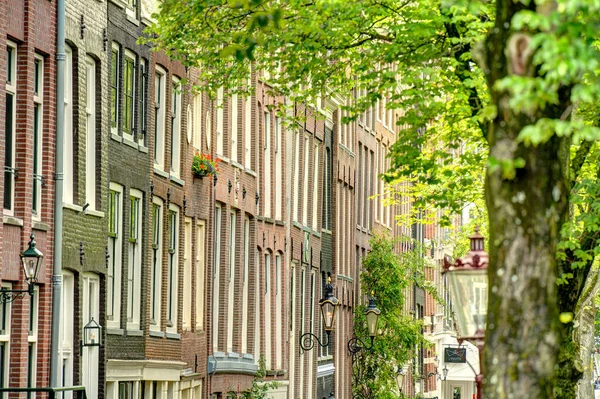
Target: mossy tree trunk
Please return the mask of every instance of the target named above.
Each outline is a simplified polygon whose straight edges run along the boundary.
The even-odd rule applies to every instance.
[[[526,167],[516,169],[514,175],[508,175],[500,168],[487,170],[486,193],[490,224],[489,308],[484,357],[484,397],[497,399],[514,398],[546,399],[555,397],[555,389],[560,349],[569,333],[559,321],[560,308],[558,301],[556,247],[560,239],[560,230],[568,214],[569,176],[567,164],[569,140],[555,135],[548,141],[535,147],[525,145],[517,139],[521,129],[541,118],[560,118],[568,104],[569,88],[562,88],[560,105],[528,113],[516,112],[509,107],[510,92],[494,90],[494,84],[519,68],[513,64],[520,62],[507,49],[512,34],[510,23],[515,13],[525,8],[535,10],[535,1],[528,5],[510,0],[497,0],[496,27],[486,42],[486,77],[498,112],[487,131],[491,157],[500,161],[509,161],[523,158]],[[536,72],[527,67],[520,73],[532,75]]]

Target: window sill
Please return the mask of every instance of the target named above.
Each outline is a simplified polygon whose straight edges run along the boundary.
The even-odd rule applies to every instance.
[[[148,154],[149,150],[147,146],[146,148],[143,144],[139,144],[138,146],[138,150],[143,153]]]
[[[99,218],[103,218],[105,217],[105,213],[101,211],[93,210],[86,210],[86,214],[91,216]]]
[[[24,224],[22,219],[17,218],[13,216],[8,215],[4,215],[3,218],[3,223],[5,224],[23,227]]]
[[[165,337],[165,333],[161,331],[156,331],[150,330],[149,332],[149,336],[152,337],[163,338]]]
[[[107,335],[121,335],[121,337],[124,333],[124,330],[119,328],[114,328],[108,327],[106,330]]]
[[[138,327],[130,327],[128,326],[126,333],[127,336],[143,336],[143,331],[138,329]]]
[[[128,21],[137,26],[141,25],[140,24],[140,21],[134,16],[132,14],[133,12],[127,8],[126,11],[126,17]]]
[[[231,161],[232,166],[233,166],[239,169],[243,170],[244,168],[244,166],[238,162],[234,160]]]
[[[252,176],[257,177],[257,173],[253,170],[249,168],[246,168],[245,170],[247,174],[251,175]]]
[[[63,208],[69,209],[74,211],[77,212],[82,212],[82,207],[78,205],[69,203],[64,203],[63,201]]]
[[[184,180],[180,179],[180,178],[173,175],[170,175],[170,180],[176,184],[178,184],[180,186],[184,186],[185,184]]]
[[[298,222],[297,221],[293,221],[293,226],[294,226],[300,229],[301,230],[303,230],[303,226]]]
[[[111,2],[120,8],[125,9],[127,6],[127,4],[122,1],[116,0],[110,0],[110,2]]]
[[[51,227],[47,224],[40,221],[34,221],[32,227],[32,229],[40,231],[48,231],[50,228]]]
[[[155,166],[154,168],[154,172],[155,174],[167,179],[169,179],[170,175],[166,172],[160,169]]]
[[[221,154],[217,154],[217,158],[226,163],[230,163],[231,162],[230,159]]]
[[[120,143],[122,142],[122,137],[117,134],[113,132],[111,132],[110,136],[112,140],[116,141]]]
[[[166,332],[166,338],[169,339],[180,340],[181,338],[180,334],[173,332]]]
[[[130,140],[130,138],[124,135],[122,139],[122,142],[128,146],[137,150],[138,148],[138,144],[132,140],[134,139],[132,137]]]

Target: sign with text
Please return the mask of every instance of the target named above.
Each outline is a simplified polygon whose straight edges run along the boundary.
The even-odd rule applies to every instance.
[[[444,349],[444,361],[447,363],[466,363],[466,348],[452,347],[448,347]]]

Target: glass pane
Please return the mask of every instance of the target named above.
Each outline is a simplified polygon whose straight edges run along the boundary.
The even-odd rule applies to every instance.
[[[5,126],[5,173],[4,207],[6,209],[12,209],[13,172],[13,158],[14,122],[13,118],[14,96],[12,93],[6,93],[6,103]]]

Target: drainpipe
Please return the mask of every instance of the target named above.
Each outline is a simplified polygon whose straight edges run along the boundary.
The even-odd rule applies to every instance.
[[[65,0],[57,0],[57,19],[56,76],[56,137],[55,168],[54,234],[53,268],[52,283],[52,311],[50,369],[50,387],[56,387],[60,385],[59,379],[60,361],[58,354],[59,342],[61,298],[62,274],[63,210],[62,206],[63,198],[63,175],[64,127],[64,104],[65,70]]]

